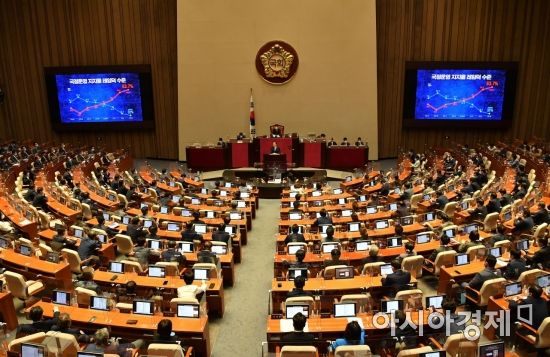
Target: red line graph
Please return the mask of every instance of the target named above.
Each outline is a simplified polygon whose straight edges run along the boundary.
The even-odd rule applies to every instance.
[[[75,112],[78,116],[82,116],[82,114],[90,110],[98,108],[107,104],[113,101],[120,95],[123,93],[129,93],[131,89],[124,89],[122,90],[117,90],[117,92],[114,96],[109,98],[109,99],[93,105],[85,107],[80,111],[70,107],[70,112]]]
[[[442,109],[459,104],[465,102],[469,101],[477,97],[478,95],[487,90],[492,90],[494,89],[493,85],[488,87],[481,87],[479,91],[475,93],[468,97],[460,99],[452,102],[446,103],[438,107],[434,107],[429,103],[426,104],[427,107],[431,109],[435,112],[437,112]]]

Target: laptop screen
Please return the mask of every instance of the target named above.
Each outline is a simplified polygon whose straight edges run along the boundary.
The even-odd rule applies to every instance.
[[[182,253],[189,253],[193,252],[193,243],[191,242],[178,242],[178,250]]]
[[[206,188],[201,188],[201,194],[208,194],[208,189]]]
[[[289,268],[288,273],[288,280],[293,280],[298,276],[303,276],[307,281],[308,274],[308,270],[305,268]]]
[[[242,219],[241,213],[237,212],[231,212],[230,215],[230,219],[233,220],[238,220]],[[301,216],[299,213],[300,218],[289,218],[292,219],[300,219],[301,217]]]
[[[429,352],[421,353],[417,356],[419,357],[446,357],[446,351],[431,351],[433,352]]]
[[[402,245],[402,238],[398,237],[389,237],[387,241],[387,247],[390,248],[401,247]]]
[[[20,245],[20,253],[23,255],[27,256],[31,256],[33,252],[31,247],[30,247],[26,245]]]
[[[495,342],[487,344],[479,345],[479,350],[478,357],[496,357],[505,356],[505,346],[504,341],[500,341],[502,342]]]
[[[167,230],[170,231],[179,231],[180,229],[180,227],[178,223],[168,223],[167,226]]]
[[[303,245],[297,244],[298,245],[292,244],[288,244],[290,245],[287,245],[288,250],[288,254],[295,255],[297,251],[301,249],[305,249]]]
[[[437,309],[442,307],[442,304],[444,297],[443,295],[437,295],[439,296],[434,296],[426,297],[426,308],[432,307]]]
[[[397,209],[397,203],[391,203],[390,205],[389,203],[389,207],[388,205],[390,211],[396,211]]]
[[[334,305],[334,316],[335,318],[344,317],[355,317],[356,315],[356,304],[354,303],[337,303],[335,304]]]
[[[386,220],[375,221],[375,228],[378,229],[384,229],[388,227],[389,227],[389,222]]]
[[[246,206],[246,202],[241,200],[237,201],[237,207],[240,208],[245,208]]]
[[[356,251],[365,251],[369,250],[371,241],[357,241],[356,244]]]
[[[219,255],[223,255],[227,254],[227,246],[221,245],[212,245],[211,250],[214,254]]]
[[[360,223],[358,222],[351,222],[353,223],[348,223],[348,231],[351,232],[358,232],[360,229]]]
[[[70,305],[71,303],[71,295],[69,292],[54,290],[53,293],[52,298],[52,302],[56,304],[66,305]]]
[[[124,271],[124,264],[120,262],[110,262],[109,265],[109,271],[115,273],[123,273]]]
[[[194,280],[208,280],[208,269],[194,269]]]
[[[177,317],[184,318],[199,318],[199,305],[197,304],[178,304],[177,307]]]
[[[469,255],[465,253],[463,254],[457,254],[455,257],[455,265],[460,266],[460,265],[464,265],[469,263]]]
[[[163,214],[168,214],[169,210],[169,207],[165,206],[161,206],[163,207],[160,207],[160,213]]]
[[[286,308],[286,317],[287,319],[291,319],[293,318],[295,314],[300,313],[307,317],[309,316],[309,305],[287,305]]]
[[[236,226],[232,225],[226,225],[224,229],[226,233],[231,234],[235,234],[236,232]]]
[[[108,213],[103,213],[103,217],[106,222],[110,221],[110,214]]]
[[[90,307],[91,309],[108,311],[108,300],[106,297],[96,296],[91,296],[90,299]]]
[[[542,288],[544,289],[545,288],[549,286],[550,282],[550,275],[546,274],[548,275],[542,275],[536,278],[536,284]]]
[[[478,229],[478,225],[476,224],[468,224],[470,225],[465,225],[463,228],[464,233],[468,234],[474,231],[477,231]]]
[[[153,225],[153,221],[148,219],[144,220],[143,221],[143,226],[144,228],[148,228],[152,226]]]
[[[300,220],[302,218],[302,214],[300,213],[290,213],[289,215],[289,219],[292,220]],[[240,218],[240,213],[239,216]]]
[[[450,238],[453,238],[455,236],[455,232],[454,229],[447,229],[443,231],[446,236]]]
[[[410,225],[414,223],[414,218],[411,216],[405,216],[407,217],[403,217],[400,219],[402,227],[403,226]]]
[[[78,238],[82,238],[83,236],[83,230],[79,228],[74,228],[74,236]]]
[[[431,221],[435,220],[435,213],[433,212],[427,212],[425,215],[424,221],[430,222]]]
[[[325,253],[332,253],[330,252],[334,249],[339,249],[339,244],[337,243],[322,243],[322,252]]]
[[[358,198],[359,202],[365,202],[367,199],[365,195],[360,195]]]
[[[107,239],[106,235],[102,234],[97,234],[97,236],[96,236],[100,242],[104,244],[107,243]]]
[[[501,251],[501,247],[495,247],[490,249],[490,254],[497,258],[501,257],[502,253]]]
[[[147,240],[149,248],[157,250],[160,250],[161,248],[161,241],[159,240]]]
[[[392,311],[403,310],[404,308],[404,301],[402,300],[382,300],[381,302],[382,310],[383,312],[388,313],[388,314],[394,312]]]
[[[425,201],[427,201],[431,200],[431,194],[426,194],[423,196],[423,200]]]
[[[517,242],[517,249],[520,250],[528,250],[529,248],[529,241],[528,239],[524,239]]]
[[[391,264],[383,264],[385,265],[381,265],[380,268],[381,275],[389,275],[393,273],[393,270]]]
[[[128,225],[130,223],[131,219],[131,217],[129,216],[123,216],[122,219],[122,223],[126,225]]]
[[[520,294],[522,292],[522,288],[521,283],[517,282],[513,282],[515,283],[507,284],[505,287],[504,296],[507,297],[508,297]]]
[[[165,277],[165,267],[159,266],[149,266],[148,272],[148,276],[150,277],[163,278]]]
[[[345,177],[344,180],[345,182],[349,182],[352,181],[352,176],[349,175]]]
[[[430,242],[430,234],[428,233],[419,233],[418,235],[417,233],[416,240],[417,244],[421,244]]]
[[[172,201],[176,203],[180,203],[179,202],[181,198],[181,195],[173,195],[172,197]]]
[[[28,343],[21,343],[21,357],[44,357],[46,356],[45,351],[45,346],[36,344]]]
[[[191,200],[191,204],[194,205],[200,205],[201,201],[199,198],[192,198]]]
[[[186,217],[191,217],[192,215],[192,211],[187,209],[185,209],[181,211],[181,216]]]
[[[148,315],[153,315],[154,311],[154,302],[152,301],[146,301],[134,300],[133,303],[133,313],[137,314]]]
[[[353,213],[353,211],[351,210],[342,210],[341,212],[341,216],[344,217],[350,217]]]
[[[205,234],[207,232],[207,228],[206,224],[195,224],[194,223],[193,228],[196,233],[202,234]]]
[[[373,214],[378,212],[378,208],[375,206],[368,206],[366,209],[366,213],[369,214]]]

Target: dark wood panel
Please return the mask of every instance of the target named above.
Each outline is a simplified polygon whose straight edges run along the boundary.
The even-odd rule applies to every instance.
[[[5,103],[0,108],[0,137],[7,138],[92,144],[101,144],[109,148],[129,148],[135,157],[177,158],[177,109],[176,0],[51,0],[45,1],[23,0],[2,0],[2,9],[0,13],[0,39],[2,46],[0,53],[0,85],[6,93]],[[153,75],[153,89],[156,123],[155,130],[127,132],[108,132],[56,133],[51,129],[43,72],[43,68],[50,66],[106,65],[151,64]]]
[[[517,1],[513,0],[377,0],[378,109],[379,117],[379,157],[396,157],[400,148],[422,150],[433,145],[445,145],[446,139],[469,144],[515,138],[529,139],[534,136],[550,139],[550,93],[548,89],[550,76],[550,1],[544,0]],[[402,112],[404,67],[405,61],[519,61],[519,73],[513,126],[506,130],[426,130],[402,128]]]

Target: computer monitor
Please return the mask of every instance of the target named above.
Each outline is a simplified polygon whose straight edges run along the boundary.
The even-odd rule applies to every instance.
[[[341,211],[341,216],[344,217],[349,217],[353,214],[353,210],[347,209]]]
[[[108,298],[100,296],[91,296],[90,299],[90,309],[108,311],[109,309]]]
[[[384,229],[389,227],[389,221],[387,220],[377,220],[379,221],[375,221],[375,229]]]
[[[160,209],[160,213],[163,214],[168,214],[170,209],[168,206],[161,206]]]
[[[339,198],[338,200],[338,204],[341,205],[345,205],[347,201],[346,202],[346,198]]]
[[[489,254],[494,256],[494,257],[498,258],[502,256],[502,248],[500,247],[493,247],[495,248],[490,248]]]
[[[109,261],[109,271],[113,273],[124,273],[124,263],[119,262],[115,262],[111,261],[110,263]]]
[[[226,225],[224,229],[225,232],[229,234],[236,234],[236,228],[238,228],[234,225]]]
[[[294,304],[290,305],[286,305],[286,317],[287,319],[291,319],[293,318],[295,314],[300,313],[307,317],[309,316],[309,305],[305,305]]]
[[[153,315],[154,313],[154,301],[142,300],[134,300],[133,303],[133,313],[137,314],[146,315]]]
[[[132,217],[130,216],[123,216],[122,219],[122,223],[126,225],[128,225],[130,222]]]
[[[520,282],[515,282],[513,283],[512,283],[505,285],[504,293],[504,297],[509,297],[517,295],[521,293],[522,291],[522,286]]]
[[[367,214],[374,214],[378,212],[378,207],[376,206],[367,206],[366,211]]]
[[[288,244],[287,246],[288,254],[293,255],[295,255],[298,250],[302,249],[306,249],[303,245],[297,244]]]
[[[512,219],[512,213],[511,211],[507,211],[504,215],[504,221],[508,221]]]
[[[455,236],[455,230],[454,228],[451,228],[443,230],[443,234],[450,238],[454,238]]]
[[[329,242],[331,243],[322,243],[321,247],[323,253],[332,253],[330,252],[334,249],[339,249],[339,243],[335,243]]]
[[[230,188],[232,187],[232,183],[230,182],[225,182],[224,187],[226,188]]]
[[[442,303],[444,298],[444,295],[436,295],[438,296],[434,296],[426,297],[425,302],[426,309],[432,307],[438,309],[442,307]]]
[[[35,344],[31,343],[21,343],[21,357],[45,357],[46,355],[46,349],[44,345]]]
[[[434,221],[436,217],[435,213],[433,212],[428,212],[426,213],[425,213],[424,217],[424,221],[427,222]]]
[[[237,203],[237,207],[240,208],[245,208],[246,206],[246,201],[240,200],[236,201]]]
[[[418,233],[416,236],[416,243],[418,244],[422,244],[430,242],[431,238],[431,234],[426,232],[421,232],[423,233]]]
[[[297,276],[301,276],[305,278],[307,281],[308,275],[308,269],[306,268],[289,268],[288,271],[288,280],[294,280]]]
[[[191,200],[191,204],[194,205],[199,205],[201,204],[201,200],[198,198],[192,198]]]
[[[71,305],[71,296],[70,292],[63,291],[57,290],[53,290],[52,295],[52,302],[56,304],[65,305]]]
[[[208,194],[209,190],[206,188],[201,188],[201,194]]]
[[[463,228],[463,232],[466,234],[468,234],[474,231],[476,231],[478,230],[478,226],[475,222],[474,224],[469,224],[464,226]]]
[[[402,300],[382,300],[381,303],[381,311],[389,314],[393,312],[394,311],[400,310],[404,310],[404,301]]]
[[[214,211],[205,211],[205,217],[208,219],[214,219],[216,215]]]
[[[194,275],[194,280],[208,280],[208,269],[193,269]]]
[[[59,263],[60,259],[60,253],[56,252],[47,252],[46,257],[46,261],[53,263]]]
[[[212,245],[211,249],[212,253],[216,254],[217,255],[223,255],[227,254],[227,249],[228,249],[227,245]]]
[[[478,357],[504,357],[505,355],[505,345],[504,341],[499,341],[501,342],[495,342],[484,344],[480,344],[478,347]]]
[[[250,197],[250,193],[249,192],[241,191],[241,198],[248,198]]]
[[[350,175],[349,175],[344,178],[344,182],[348,182],[352,181],[353,177]]]
[[[178,223],[171,222],[167,223],[167,230],[170,231],[178,231],[180,230],[180,226],[179,223]]]
[[[356,251],[368,251],[370,248],[371,241],[367,240],[361,240],[356,242]]]
[[[79,238],[83,238],[84,233],[83,229],[75,227],[73,229],[74,231],[73,236]]]
[[[380,271],[381,275],[389,275],[393,273],[393,270],[391,264],[385,264],[380,266]]]
[[[460,203],[461,209],[463,210],[467,210],[469,207],[469,201],[464,201]]]
[[[194,251],[194,247],[192,242],[178,242],[177,245],[178,248],[177,248],[180,253],[190,253]]]
[[[108,213],[105,212],[102,214],[104,219],[106,222],[110,221],[111,217],[112,216]]]
[[[430,199],[432,198],[431,194],[424,194],[423,196],[423,200],[426,201],[432,200]]]
[[[12,244],[10,240],[2,237],[0,237],[0,248],[5,248],[3,249],[9,248],[13,245]]]
[[[108,194],[108,200],[112,201],[116,201],[117,200],[117,196],[113,194]]]
[[[348,224],[348,232],[358,232],[360,229],[361,223],[359,222],[351,222],[349,223]]]
[[[146,219],[144,220],[143,221],[143,227],[146,228],[150,228],[153,224],[153,220]]]
[[[191,217],[192,215],[192,211],[188,209],[183,209],[181,212],[181,216],[186,217]]]
[[[350,279],[354,277],[354,268],[351,266],[346,266],[348,267],[343,267],[335,268],[335,279]]]
[[[358,201],[360,202],[364,202],[368,200],[367,199],[366,195],[359,195],[358,197]]]
[[[106,235],[102,234],[97,234],[96,236],[100,243],[101,242],[103,244],[107,243],[108,239]]]
[[[33,249],[30,247],[26,245],[20,245],[19,248],[20,253],[23,255],[27,256],[31,256],[33,253]]]
[[[179,202],[181,199],[181,195],[173,195],[171,199],[173,202],[178,203],[179,203]]]
[[[392,248],[401,247],[402,245],[402,238],[400,237],[389,237],[387,240],[387,248]]]
[[[434,351],[421,353],[417,356],[420,357],[446,357],[446,351],[440,350],[438,351]]]
[[[219,192],[220,196],[221,197],[227,197],[228,193],[226,190],[222,190]]]
[[[312,197],[317,197],[322,196],[322,191],[313,191],[311,194]]]
[[[165,267],[163,266],[149,266],[148,271],[148,275],[149,277],[164,278],[165,276]]]
[[[545,274],[545,275],[538,276],[536,279],[536,284],[542,288],[544,289],[550,285],[550,276],[549,274]]]
[[[464,265],[469,263],[469,255],[466,253],[462,253],[464,254],[459,254],[455,255],[455,266],[459,266]]]
[[[333,193],[334,195],[338,195],[343,193],[343,190],[340,188],[335,188],[334,190],[333,188]]]
[[[184,318],[199,318],[199,304],[177,304],[177,317]]]
[[[334,316],[335,318],[344,317],[355,317],[357,313],[356,309],[357,307],[356,303],[335,303],[334,306]]]
[[[149,208],[148,204],[144,203],[141,203],[140,205],[140,209],[145,208],[143,207]]]
[[[196,233],[203,234],[207,233],[207,225],[205,224],[193,224],[193,228]]]
[[[230,219],[233,220],[238,220],[242,219],[242,216],[240,212],[230,212]],[[300,215],[299,213],[296,215],[300,216],[300,218],[289,218],[292,219],[301,219],[301,213]],[[292,215],[291,213],[290,216]]]
[[[149,239],[147,240],[148,246],[149,248],[157,250],[160,250],[162,246],[162,242],[159,240]]]
[[[530,243],[528,239],[522,239],[517,242],[517,249],[520,250],[528,250],[530,245]]]
[[[392,211],[396,211],[397,209],[397,203],[392,203],[388,205],[388,210]]]
[[[400,217],[400,222],[402,226],[412,225],[414,222],[414,218],[415,217],[411,216]]]

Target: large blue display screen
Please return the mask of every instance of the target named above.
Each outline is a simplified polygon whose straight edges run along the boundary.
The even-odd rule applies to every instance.
[[[416,88],[415,119],[426,120],[470,120],[497,121],[503,119],[503,107],[505,94],[506,76],[506,70],[480,69],[417,69]]]
[[[56,74],[55,78],[61,123],[105,123],[128,122],[143,122],[143,113],[139,73],[76,73],[74,74]]]

